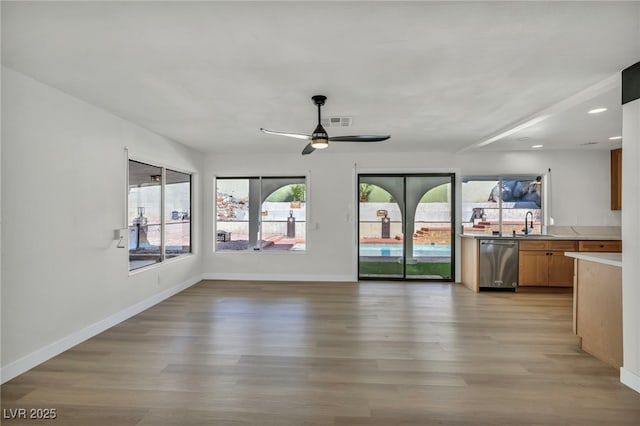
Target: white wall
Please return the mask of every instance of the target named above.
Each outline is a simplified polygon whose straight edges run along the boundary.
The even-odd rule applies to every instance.
[[[610,211],[610,155],[608,151],[585,150],[573,152],[491,153],[481,154],[415,153],[371,154],[338,153],[326,151],[303,157],[299,154],[283,155],[213,155],[206,158],[203,175],[204,183],[203,272],[206,277],[213,278],[319,280],[356,280],[356,233],[355,172],[362,172],[454,172],[458,174],[500,174],[511,173],[543,175],[551,168],[551,213],[556,225],[620,226],[620,213]],[[226,253],[213,251],[213,182],[215,176],[284,175],[309,174],[307,253],[266,252],[262,253]],[[456,211],[461,211],[459,198]],[[456,277],[460,277],[458,264]]]
[[[191,171],[200,170],[199,155],[183,146],[145,130],[95,107],[9,69],[2,68],[2,218],[4,222],[2,232],[2,368],[3,381],[89,335],[130,313],[133,307],[142,308],[146,300],[162,298],[171,293],[174,287],[182,288],[199,280],[201,259],[197,254],[128,276],[128,250],[117,248],[113,230],[123,227],[125,206],[125,145],[136,158]],[[199,236],[200,222],[196,214],[193,235]],[[194,194],[199,194],[199,180],[197,174],[194,179]],[[198,196],[193,211],[199,211]],[[198,248],[197,238],[193,247]]]
[[[623,212],[622,216],[623,244],[623,269],[622,273],[623,287],[622,291],[623,301],[623,366],[621,370],[621,381],[640,393],[640,263],[640,140],[640,99],[623,105],[623,160],[622,169],[623,179],[622,190]]]

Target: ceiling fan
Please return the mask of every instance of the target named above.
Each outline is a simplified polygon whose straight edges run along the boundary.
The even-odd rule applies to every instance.
[[[383,141],[390,138],[390,135],[367,135],[339,136],[329,137],[326,131],[321,124],[321,106],[323,106],[327,98],[322,95],[316,95],[311,97],[318,110],[318,124],[314,131],[311,135],[292,133],[271,131],[264,128],[259,129],[265,133],[290,137],[310,141],[302,151],[302,155],[306,155],[310,154],[317,149],[323,149],[328,147],[330,142],[376,142]]]

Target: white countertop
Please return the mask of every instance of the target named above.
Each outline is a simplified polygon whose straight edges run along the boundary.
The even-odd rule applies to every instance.
[[[515,236],[508,234],[499,235],[483,234],[458,234],[461,238],[484,239],[502,239],[525,240],[533,240],[537,239],[548,240],[586,240],[607,241],[611,240],[614,241],[621,240],[621,237],[608,235],[564,235],[554,234],[540,234],[526,235],[518,234]]]
[[[572,257],[581,260],[589,261],[618,267],[622,267],[622,253],[612,253],[606,252],[602,253],[590,252],[565,252],[564,255],[568,257]]]

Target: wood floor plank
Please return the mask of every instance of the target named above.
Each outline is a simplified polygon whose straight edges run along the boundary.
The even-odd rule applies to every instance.
[[[571,332],[572,302],[571,293],[473,293],[460,285],[386,282],[340,283],[288,283],[237,281],[204,281],[25,373],[2,386],[2,409],[46,407],[59,409],[56,421],[2,419],[2,425],[28,425],[32,424],[142,426],[191,425],[461,425],[640,425],[640,395],[620,384],[617,371],[579,349],[579,339]]]

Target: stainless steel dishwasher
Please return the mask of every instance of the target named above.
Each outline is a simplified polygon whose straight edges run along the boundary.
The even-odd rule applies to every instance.
[[[479,287],[489,289],[507,289],[516,290],[518,279],[518,241],[514,240],[502,240],[494,239],[492,240],[480,240],[479,276],[480,280]]]

